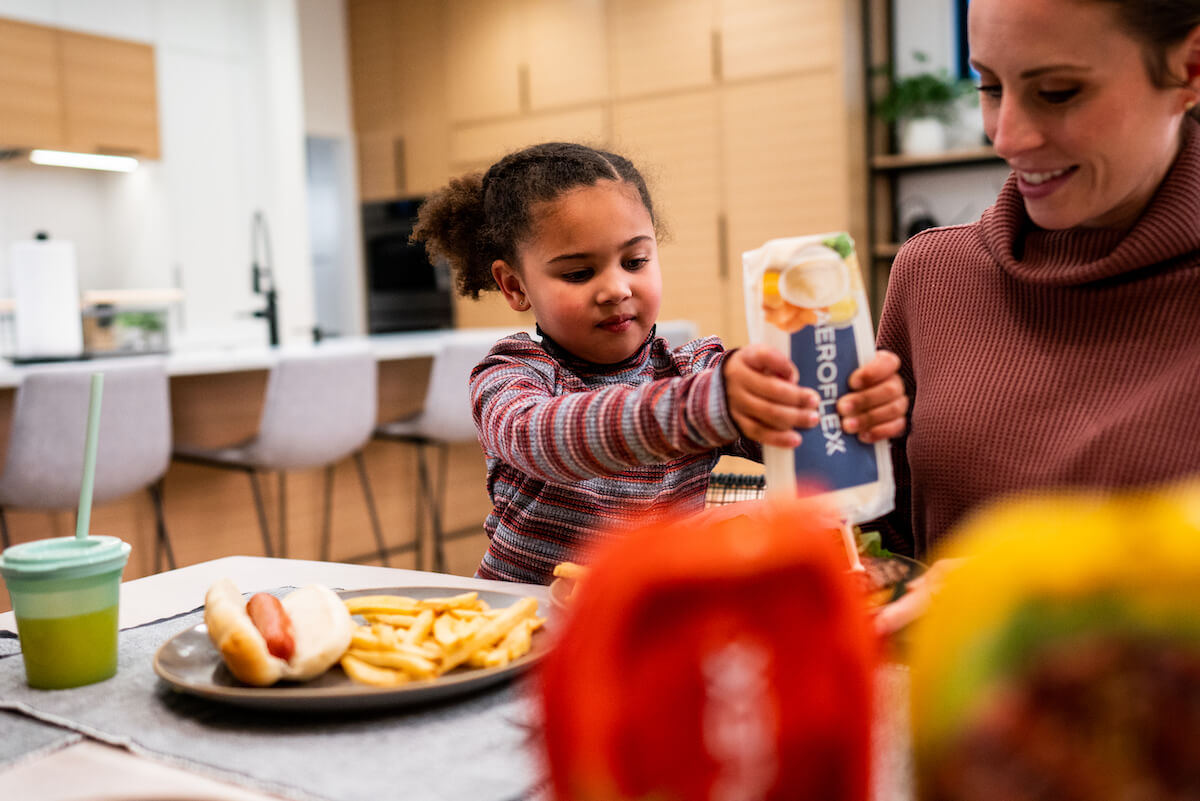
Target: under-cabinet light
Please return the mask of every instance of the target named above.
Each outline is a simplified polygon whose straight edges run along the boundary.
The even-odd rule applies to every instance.
[[[139,162],[134,158],[130,157],[35,149],[30,152],[30,160],[33,164],[125,172],[133,172],[137,167]]]

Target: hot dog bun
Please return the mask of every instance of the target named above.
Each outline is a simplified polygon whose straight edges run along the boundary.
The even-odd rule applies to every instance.
[[[209,637],[232,673],[241,681],[256,686],[269,686],[281,680],[305,681],[322,674],[340,659],[350,645],[354,623],[342,600],[330,588],[314,584],[296,590],[281,599],[283,608],[291,620],[295,651],[288,661],[271,655],[267,642],[246,612],[246,601],[232,580],[225,578],[214,584],[206,594],[204,615]]]

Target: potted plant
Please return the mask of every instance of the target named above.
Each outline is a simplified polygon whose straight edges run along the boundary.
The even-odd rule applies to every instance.
[[[934,71],[925,71],[892,79],[889,91],[873,105],[875,113],[886,121],[899,126],[901,152],[908,154],[935,153],[946,149],[946,125],[954,120],[956,102],[973,90],[970,80],[953,78],[945,68]],[[917,62],[924,63],[929,60],[925,53],[917,51],[912,54]],[[890,72],[889,67],[883,66],[878,71]]]

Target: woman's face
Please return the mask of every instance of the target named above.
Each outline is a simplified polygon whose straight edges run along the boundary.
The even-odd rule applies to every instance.
[[[1131,226],[1143,211],[1178,152],[1186,89],[1162,89],[1152,84],[1144,62],[1142,45],[1119,28],[1113,8],[1108,3],[1060,0],[973,0],[968,14],[971,63],[980,74],[981,102],[985,132],[1014,171],[1030,218],[1042,228],[1059,230],[1077,226],[1123,228]],[[1173,74],[1182,77],[1185,71],[1182,46],[1167,60]]]
[[[657,318],[661,299],[661,280],[654,224],[636,189],[629,183],[604,180],[590,186],[574,189],[536,208],[532,235],[519,246],[520,270],[514,270],[500,260],[493,265],[493,274],[513,309],[531,308],[542,331],[574,355],[597,364],[617,363],[631,356],[646,339]]]

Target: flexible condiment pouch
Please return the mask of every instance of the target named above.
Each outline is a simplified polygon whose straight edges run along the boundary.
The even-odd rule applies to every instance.
[[[887,441],[867,445],[842,429],[835,402],[848,391],[849,374],[874,356],[874,333],[853,241],[845,232],[774,239],[755,250],[743,253],[744,285],[750,342],[771,345],[789,356],[799,372],[799,384],[815,389],[821,397],[819,426],[800,432],[803,441],[795,450],[763,446],[767,495],[774,497],[796,495],[798,481],[827,489],[848,523],[860,523],[877,518],[894,508],[894,481]]]

